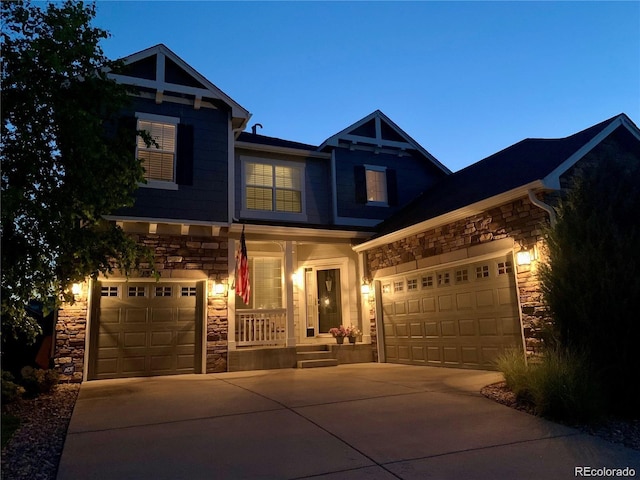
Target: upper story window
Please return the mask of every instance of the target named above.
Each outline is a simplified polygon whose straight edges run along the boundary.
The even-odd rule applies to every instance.
[[[355,199],[356,203],[374,207],[382,207],[397,206],[397,187],[396,171],[386,166],[374,165],[356,165],[354,168],[354,183]]]
[[[168,117],[149,114],[137,114],[137,129],[147,131],[158,145],[147,146],[140,136],[137,140],[137,158],[142,160],[145,171],[144,176],[149,186],[159,187],[163,186],[168,187],[176,185],[176,174],[177,134],[179,119],[172,117]]]
[[[365,166],[366,178],[367,199],[367,203],[372,204],[388,205],[387,178],[386,167],[369,166]]]
[[[305,217],[304,202],[304,166],[292,162],[272,161],[264,159],[251,159],[243,162],[244,183],[243,216],[270,218],[296,219],[300,220]]]

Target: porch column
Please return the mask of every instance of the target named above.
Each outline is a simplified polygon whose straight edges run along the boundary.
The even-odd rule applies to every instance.
[[[228,260],[227,305],[227,322],[228,326],[227,339],[227,345],[228,351],[236,350],[235,332],[236,328],[235,288],[231,288],[235,283],[235,266],[236,240],[229,238],[228,241]]]
[[[286,347],[293,347],[296,345],[294,316],[294,295],[293,274],[295,273],[294,260],[294,243],[290,240],[285,241],[284,256],[285,283],[286,293]]]
[[[359,280],[357,283],[357,293],[360,300],[360,322],[363,334],[362,339],[363,343],[367,344],[371,344],[371,305],[368,299],[373,299],[374,292],[373,291],[373,286],[371,286],[371,290],[368,295],[362,294],[361,291],[362,280],[367,276],[367,269],[365,263],[365,252],[360,252],[358,255],[358,269],[360,276]]]

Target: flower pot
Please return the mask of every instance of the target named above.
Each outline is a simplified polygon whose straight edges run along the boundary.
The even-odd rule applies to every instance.
[[[337,344],[343,344],[344,342],[344,337],[335,337],[336,339]]]
[[[357,343],[356,342],[357,337],[353,336],[354,337],[349,336],[351,337],[348,337],[349,341],[349,343],[353,344]]]

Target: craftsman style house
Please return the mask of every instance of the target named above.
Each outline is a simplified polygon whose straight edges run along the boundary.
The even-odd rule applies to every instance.
[[[125,58],[126,70],[111,75],[116,81],[138,87],[130,110],[122,114],[140,129],[150,131],[159,146],[148,147],[139,139],[135,151],[144,162],[146,181],[137,191],[135,205],[107,217],[154,252],[159,279],[151,278],[149,264],[131,278],[116,275],[79,285],[75,304],[58,312],[54,358],[65,378],[76,381],[119,377],[229,371],[375,361],[490,369],[492,358],[506,347],[536,348],[541,303],[535,275],[536,256],[542,249],[541,225],[553,219],[552,199],[575,164],[605,148],[616,148],[639,156],[640,132],[624,113],[565,139],[524,141],[454,174],[380,111],[375,111],[315,146],[261,135],[249,127],[250,113],[161,44]],[[246,241],[251,290],[247,303],[235,293],[236,259],[242,235]],[[355,325],[362,331],[356,344],[337,345],[329,330],[340,325]]]

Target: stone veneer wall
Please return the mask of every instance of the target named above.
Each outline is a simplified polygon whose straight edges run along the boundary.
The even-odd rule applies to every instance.
[[[367,251],[365,260],[372,275],[378,270],[412,261],[510,237],[515,240],[516,245],[521,242],[528,248],[532,248],[534,244],[541,250],[543,243],[543,235],[542,226],[548,222],[548,214],[531,203],[526,197],[449,224],[430,229],[380,247]],[[527,353],[531,354],[539,350],[544,334],[544,326],[548,319],[542,300],[536,265],[517,267],[517,280]]]
[[[198,271],[206,273],[209,279],[227,283],[228,277],[228,243],[226,238],[154,234],[134,234],[133,237],[139,242],[153,249],[155,253],[155,266],[162,278],[170,278],[191,277]],[[54,361],[62,381],[81,382],[83,377],[86,336],[86,328],[88,301],[87,285],[84,285],[82,293],[73,305],[66,305],[59,311],[57,316]],[[208,297],[206,317],[206,373],[227,371],[227,349],[228,331],[227,302],[226,297]],[[141,265],[143,274],[149,265]]]

